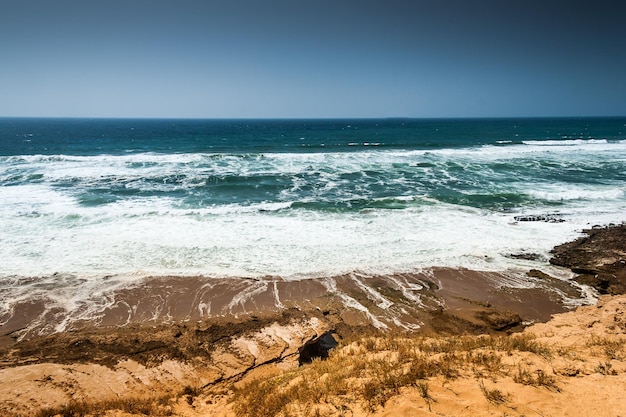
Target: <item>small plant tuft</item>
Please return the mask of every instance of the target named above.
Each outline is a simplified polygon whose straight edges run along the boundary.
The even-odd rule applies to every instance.
[[[611,363],[607,361],[608,362],[600,363],[598,365],[595,369],[595,371],[603,375],[617,375],[617,372],[613,367]]]
[[[497,405],[506,403],[509,399],[509,396],[496,388],[492,389],[488,389],[485,385],[483,381],[481,380],[479,385],[481,390],[487,401],[493,404]]]
[[[592,336],[589,342],[588,341],[588,346],[593,347],[599,347],[608,360],[622,360],[626,359],[626,351],[625,347],[626,343],[626,339],[615,339],[604,337]]]
[[[421,381],[417,383],[416,387],[420,395],[426,402],[428,406],[429,411],[433,411],[431,409],[431,403],[436,402],[436,400],[431,396],[429,383],[425,381]]]
[[[533,386],[542,386],[548,389],[556,392],[560,392],[560,388],[557,386],[555,377],[546,373],[542,370],[536,370],[535,372],[531,372],[527,367],[523,367],[520,365],[518,365],[518,370],[513,376],[513,380],[517,383]]]

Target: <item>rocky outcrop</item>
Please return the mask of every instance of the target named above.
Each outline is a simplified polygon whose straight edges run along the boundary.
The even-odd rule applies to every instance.
[[[584,231],[587,235],[576,240],[556,247],[552,250],[553,257],[550,261],[552,264],[569,268],[577,274],[576,281],[582,284],[592,286],[601,294],[609,294],[613,295],[626,293],[626,224],[614,225],[604,228],[594,228]]]

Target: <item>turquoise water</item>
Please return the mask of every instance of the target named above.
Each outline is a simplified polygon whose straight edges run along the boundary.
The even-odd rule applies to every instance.
[[[276,275],[294,279],[360,270],[376,273],[444,266],[492,269],[520,267],[508,254],[523,252],[546,254],[553,245],[575,236],[583,228],[598,223],[626,221],[626,118],[561,119],[202,120],[0,119],[0,259],[4,259],[0,276],[49,276],[54,273],[94,276],[109,274],[200,274],[212,276],[253,276]],[[516,222],[516,216],[547,216],[555,222]]]

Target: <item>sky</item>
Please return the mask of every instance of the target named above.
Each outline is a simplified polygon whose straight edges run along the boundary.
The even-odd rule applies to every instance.
[[[0,7],[0,116],[87,117],[250,118],[606,116],[626,116],[626,2],[622,0],[541,0],[442,0],[438,1],[360,0],[168,0],[2,0]]]

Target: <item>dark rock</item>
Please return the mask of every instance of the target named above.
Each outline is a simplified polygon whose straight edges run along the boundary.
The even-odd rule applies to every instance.
[[[534,222],[541,221],[539,222],[559,223],[565,221],[557,214],[549,214],[545,215],[526,215],[514,216],[515,221],[528,222]]]
[[[511,258],[516,259],[520,259],[534,261],[544,261],[545,259],[542,255],[535,253],[520,253],[518,254],[509,254],[508,257]]]
[[[332,333],[333,332],[328,332],[308,344],[307,344],[300,349],[299,360],[300,365],[311,363],[315,359],[326,359],[329,355],[329,351],[338,346],[338,343]]]
[[[527,272],[527,276],[537,278],[544,280],[549,280],[554,279],[553,277],[539,270],[535,269],[531,269],[531,270]]]
[[[602,278],[598,275],[582,274],[574,278],[575,281],[581,284],[586,285],[593,287],[601,294],[609,294],[613,292],[608,289],[611,287],[611,280],[609,279]]]
[[[568,268],[578,275],[575,279],[579,283],[592,286],[601,294],[626,294],[626,224],[621,225],[612,225],[602,228],[595,227],[584,231],[587,235],[571,242],[555,247],[552,252],[553,256],[550,260],[551,264]]]
[[[508,310],[503,311],[499,310],[489,310],[485,311],[480,311],[475,314],[476,317],[488,325],[492,329],[498,331],[503,331],[511,329],[521,325],[522,323],[522,318],[515,312]]]

